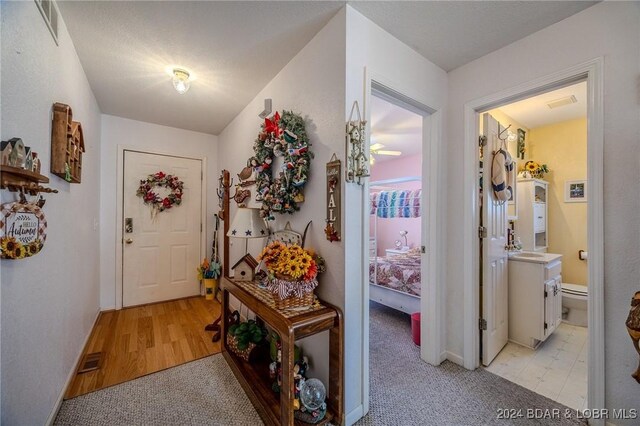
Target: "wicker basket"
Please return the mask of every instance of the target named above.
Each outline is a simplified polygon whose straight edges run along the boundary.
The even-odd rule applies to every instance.
[[[284,299],[281,299],[278,293],[272,293],[272,296],[275,303],[277,309],[282,310],[295,309],[300,308],[304,308],[308,307],[312,305],[314,301],[314,292],[307,292],[302,297],[290,296]]]
[[[280,294],[276,291],[271,292],[276,308],[280,310],[286,310],[306,308],[312,305],[315,299],[313,290],[304,293],[301,297],[290,295],[285,298],[281,298]],[[275,274],[277,279],[293,282],[299,282],[286,275],[280,274]]]

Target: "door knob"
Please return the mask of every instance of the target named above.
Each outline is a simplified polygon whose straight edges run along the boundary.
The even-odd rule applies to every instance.
[[[133,239],[129,238],[128,237],[125,241],[126,244],[130,244],[133,243]]]

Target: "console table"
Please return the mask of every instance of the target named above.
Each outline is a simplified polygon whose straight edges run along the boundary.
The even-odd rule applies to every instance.
[[[223,277],[221,286],[222,292],[222,339],[223,356],[266,425],[284,425],[305,424],[295,419],[293,409],[293,388],[294,344],[296,340],[328,330],[330,334],[329,355],[329,383],[327,389],[327,415],[319,424],[333,423],[342,425],[343,415],[344,362],[343,357],[343,323],[341,310],[323,301],[303,311],[283,311],[276,309],[270,294],[267,290],[259,288],[254,281],[234,281]],[[255,313],[258,320],[270,326],[280,337],[282,345],[282,383],[280,394],[275,393],[271,387],[273,379],[269,378],[269,357],[250,363],[246,362],[227,350],[227,330],[230,313],[229,308],[229,295],[232,295],[249,309]]]

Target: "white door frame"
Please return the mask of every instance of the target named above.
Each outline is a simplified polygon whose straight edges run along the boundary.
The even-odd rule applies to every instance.
[[[422,231],[422,243],[426,248],[426,260],[428,276],[422,278],[423,287],[420,305],[421,309],[421,359],[433,365],[438,365],[447,358],[443,349],[442,332],[445,301],[443,288],[443,263],[442,254],[445,250],[438,250],[442,245],[443,237],[441,224],[444,218],[444,205],[440,183],[440,149],[442,141],[442,111],[417,100],[415,91],[378,73],[367,68],[365,72],[365,87],[363,119],[367,120],[366,143],[365,149],[369,151],[370,141],[370,104],[373,89],[390,97],[413,106],[427,115],[423,118],[422,181],[422,203],[428,207],[423,210]],[[364,217],[362,223],[362,281],[363,324],[362,331],[362,377],[363,415],[369,411],[369,286],[368,282],[369,272],[369,229],[370,223],[369,212],[369,179],[365,179],[363,194],[363,209]]]
[[[201,206],[201,219],[202,229],[200,233],[200,254],[199,258],[202,258],[202,254],[206,252],[206,223],[207,165],[207,157],[188,157],[173,153],[143,150],[118,144],[117,149],[116,191],[116,228],[115,233],[116,243],[115,247],[116,251],[116,267],[115,292],[115,309],[120,310],[123,306],[123,247],[122,243],[123,239],[123,215],[124,193],[124,152],[126,151],[196,160],[202,161],[202,174],[201,197],[202,201]]]
[[[479,309],[479,240],[477,236],[479,221],[477,186],[479,155],[477,147],[479,114],[496,107],[581,81],[587,81],[588,117],[588,182],[589,186],[588,213],[588,287],[588,408],[605,408],[604,351],[604,280],[603,173],[604,169],[603,150],[603,58],[599,57],[584,63],[488,96],[468,102],[464,107],[465,142],[464,147],[464,207],[465,217],[463,225],[464,240],[462,258],[464,295],[463,304],[464,326],[464,368],[473,369],[479,367],[479,331],[478,327]],[[604,422],[590,420],[590,424],[600,424]]]

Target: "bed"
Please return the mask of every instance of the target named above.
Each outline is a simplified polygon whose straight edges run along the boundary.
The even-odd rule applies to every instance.
[[[378,248],[378,221],[402,221],[407,218],[414,218],[421,217],[422,205],[422,192],[416,182],[421,182],[421,176],[408,176],[407,177],[383,180],[370,183],[370,213],[373,225],[369,243],[370,263],[369,267],[370,299],[387,306],[410,314],[420,311],[421,283],[421,253],[419,248],[412,249],[405,253],[382,256],[377,256]]]
[[[421,280],[421,256],[420,249],[411,249],[406,253],[389,256],[375,256],[370,258],[369,270],[370,282],[370,299],[395,309],[408,313],[420,312]]]

